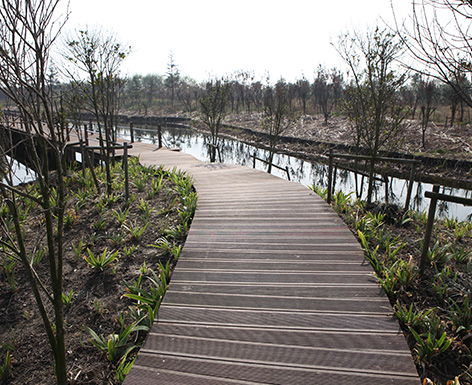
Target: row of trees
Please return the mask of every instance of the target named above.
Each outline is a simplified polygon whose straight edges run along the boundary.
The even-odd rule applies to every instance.
[[[122,108],[145,116],[155,113],[184,111],[189,112],[197,111],[199,107],[199,101],[204,94],[210,81],[199,84],[193,80],[184,77],[173,83],[167,82],[168,77],[164,75],[150,74],[146,75],[135,75],[127,79],[124,87]],[[301,114],[322,114],[327,123],[334,111],[342,112],[340,108],[347,89],[352,79],[348,74],[337,68],[328,69],[320,65],[316,70],[312,82],[304,77],[292,83],[287,83],[287,102],[294,107]],[[403,106],[409,110],[409,116],[413,119],[422,119],[422,108],[430,104],[431,108],[446,107],[446,111],[450,111],[445,118],[441,112],[442,121],[447,118],[448,125],[464,121],[464,113],[467,105],[456,91],[448,85],[441,83],[432,77],[416,73],[411,73],[402,86],[396,91]],[[234,113],[261,111],[263,106],[264,90],[275,85],[265,81],[256,80],[247,73],[229,75],[225,80],[228,84],[229,97],[228,110]],[[463,88],[469,88],[469,83],[465,77],[461,80]],[[174,84],[173,89],[169,84]]]

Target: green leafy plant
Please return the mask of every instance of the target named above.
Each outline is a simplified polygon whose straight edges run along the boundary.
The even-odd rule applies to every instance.
[[[452,256],[450,251],[453,244],[449,243],[442,245],[437,239],[434,244],[428,251],[428,258],[434,268],[438,269],[445,265],[445,264],[451,260]]]
[[[161,174],[158,178],[153,178],[151,182],[151,190],[149,191],[152,191],[154,195],[159,194],[163,187],[165,183],[165,174]]]
[[[125,357],[133,350],[138,347],[130,342],[130,337],[133,332],[140,330],[148,330],[133,323],[125,328],[122,324],[120,332],[116,334],[112,334],[107,337],[100,336],[93,330],[85,325],[85,330],[89,333],[92,338],[90,341],[102,352],[111,363],[116,363],[124,357]]]
[[[64,224],[66,228],[69,228],[73,226],[77,219],[77,213],[75,209],[70,209],[66,211],[64,217]]]
[[[158,266],[159,269],[161,281],[165,283],[165,284],[169,284],[170,281],[171,269],[170,261],[167,261],[166,265],[164,266],[161,261],[160,263],[159,261]]]
[[[432,358],[446,351],[450,347],[452,340],[448,338],[446,332],[445,332],[438,338],[431,332],[421,334],[418,334],[413,328],[409,328],[416,341],[416,345],[415,350],[418,356],[419,361],[422,362],[429,363]]]
[[[94,232],[90,235],[89,240],[87,243],[88,246],[92,246],[97,242],[100,240],[105,238],[105,236],[101,234],[96,233],[98,232]]]
[[[341,191],[337,191],[333,196],[334,207],[336,211],[343,213],[345,213],[349,211],[349,206],[351,202],[351,195],[354,193],[345,194],[345,193]]]
[[[46,250],[40,246],[39,246],[37,250],[32,252],[31,259],[31,264],[35,266],[38,266],[41,262],[43,258],[46,253]]]
[[[127,352],[127,353],[123,355],[119,361],[119,365],[117,366],[116,373],[116,379],[121,383],[123,382],[125,378],[128,374],[132,367],[137,357],[137,355],[135,355],[133,359],[129,361],[128,360],[128,356],[131,352]]]
[[[138,204],[138,206],[142,214],[142,218],[144,223],[147,223],[149,220],[151,212],[152,214],[153,209],[149,207],[149,203],[143,199],[141,198]]]
[[[9,350],[7,351],[13,352],[16,350],[17,346],[16,341],[16,337],[13,328],[11,330],[12,336],[10,340],[3,343],[1,347],[3,348],[1,349]]]
[[[12,364],[11,366],[12,358],[13,358],[9,350],[8,352],[7,350],[5,358],[3,361],[2,365],[0,365],[0,380],[5,380],[10,376],[11,372]]]
[[[120,198],[120,194],[118,194],[114,193],[116,194],[111,194],[108,196],[107,197],[107,205],[111,205],[116,203],[119,199]]]
[[[132,284],[125,282],[125,285],[127,289],[125,296],[135,301],[138,309],[146,311],[151,325],[157,314],[158,309],[165,294],[167,289],[167,279],[165,271],[161,270],[158,275],[151,269],[146,269],[152,276],[145,276],[150,282],[149,289],[142,288],[142,280],[143,274],[141,274],[137,281]]]
[[[3,259],[2,264],[2,269],[4,273],[11,292],[12,293],[16,292],[17,288],[17,285],[15,279],[15,274],[17,262],[14,260]]]
[[[125,246],[123,249],[123,250],[125,257],[130,257],[138,247],[137,245],[133,245],[129,246]]]
[[[139,192],[143,192],[145,189],[147,185],[148,178],[147,174],[143,173],[139,173],[139,174],[135,176],[134,183],[135,186]]]
[[[103,196],[99,198],[99,200],[95,203],[95,207],[97,208],[98,213],[100,216],[104,214],[105,210],[108,205],[108,198],[105,196]]]
[[[185,225],[187,225],[194,214],[196,210],[197,206],[197,195],[194,191],[187,196],[185,196],[181,197],[180,202],[180,206],[177,210],[182,221]]]
[[[161,237],[156,242],[156,244],[152,244],[151,246],[163,250],[165,253],[165,255],[172,256],[177,260],[179,259],[181,251],[181,246],[176,244],[175,242],[170,242],[167,238]]]
[[[395,219],[395,225],[399,227],[404,227],[408,224],[412,222],[413,222],[413,218],[411,216],[411,212],[412,211],[408,210],[404,212],[401,217]]]
[[[107,225],[107,221],[105,217],[104,216],[100,216],[97,220],[92,226],[95,231],[98,231],[102,229]]]
[[[148,225],[148,223],[147,223],[143,226],[140,225],[135,222],[132,223],[124,226],[130,233],[134,241],[135,239],[136,241],[140,239],[144,233]]]
[[[457,223],[453,230],[454,235],[457,241],[460,241],[469,234],[470,230],[470,223]]]
[[[129,207],[124,210],[124,211],[120,208],[117,210],[113,209],[112,212],[113,215],[117,221],[120,226],[123,226],[129,214],[130,207],[129,209]]]
[[[62,298],[64,306],[64,310],[65,314],[70,308],[73,296],[73,290],[72,288],[68,294],[67,294],[63,292],[62,294]]]
[[[100,254],[95,255],[88,247],[87,249],[88,256],[84,256],[84,258],[89,265],[93,268],[99,269],[99,270],[103,271],[104,267],[105,267],[115,261],[118,257],[118,251],[112,252],[108,252],[107,248]]]
[[[326,200],[327,198],[328,188],[323,188],[323,187],[312,184],[309,188],[323,199]]]
[[[450,266],[445,266],[440,272],[435,275],[435,279],[432,284],[432,288],[435,294],[436,294],[441,298],[445,298],[448,290],[450,286],[454,286],[456,282],[458,274],[456,271],[453,275]]]
[[[392,267],[400,285],[405,288],[407,288],[416,276],[416,271],[415,266],[413,262],[413,258],[410,256],[408,262],[402,260],[398,260]]]
[[[81,239],[76,247],[73,243],[72,246],[74,252],[75,258],[77,260],[78,260],[81,254],[84,249],[84,244],[82,239]]]
[[[414,311],[414,305],[415,304],[411,303],[409,309],[405,305],[401,305],[398,299],[393,308],[394,313],[397,318],[403,325],[407,326],[416,330],[420,330],[424,327],[425,319],[434,309],[428,309],[430,310],[418,312]]]
[[[371,250],[369,244],[366,237],[363,232],[359,231],[358,230],[358,235],[365,252],[366,257],[370,262],[375,271],[378,275],[382,274],[382,273],[384,269],[384,265],[382,261],[378,258],[377,253],[379,249],[379,245],[376,246],[374,250]]]
[[[468,296],[464,296],[462,304],[452,300],[452,306],[453,310],[448,311],[450,318],[454,326],[456,333],[463,335],[472,332],[472,310],[470,306]]]
[[[94,300],[94,310],[97,314],[101,315],[103,312],[103,310],[100,303],[99,299],[95,297]]]
[[[121,232],[117,232],[119,233],[113,233],[113,234],[109,236],[109,238],[115,246],[120,246],[123,242],[125,238],[125,235]]]
[[[453,243],[450,248],[450,258],[454,260],[459,263],[470,263],[472,258],[472,249],[468,249],[467,246],[463,245],[462,244],[459,248],[455,243]]]

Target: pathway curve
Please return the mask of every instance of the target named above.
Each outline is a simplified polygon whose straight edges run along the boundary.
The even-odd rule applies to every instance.
[[[186,170],[193,177],[199,198],[197,211],[166,295],[159,311],[158,317],[124,385],[171,384],[351,384],[420,384],[409,350],[386,297],[375,280],[358,242],[338,216],[324,201],[306,187],[242,166],[203,163],[186,154],[162,149],[158,150],[152,145],[134,143],[131,155],[140,155],[141,162]]]

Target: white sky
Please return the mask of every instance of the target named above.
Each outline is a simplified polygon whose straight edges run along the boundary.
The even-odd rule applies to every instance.
[[[100,26],[113,31],[121,41],[131,46],[133,51],[123,64],[122,71],[126,75],[154,73],[165,75],[171,50],[182,76],[188,76],[200,82],[206,80],[211,76],[221,76],[230,74],[238,70],[250,70],[256,72],[256,80],[263,80],[267,71],[272,81],[282,77],[291,82],[304,76],[311,81],[318,65],[342,67],[342,60],[329,42],[334,42],[340,33],[355,29],[362,30],[382,24],[382,20],[391,21],[393,17],[390,0],[295,0],[288,1],[266,0],[240,0],[232,2],[220,0],[70,0],[70,17],[65,31],[89,27]],[[393,0],[397,15],[406,16],[411,8],[411,0]]]

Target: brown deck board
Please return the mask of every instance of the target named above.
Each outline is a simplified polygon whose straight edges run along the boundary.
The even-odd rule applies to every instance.
[[[193,177],[199,200],[196,214],[156,322],[124,385],[145,384],[313,384],[324,383],[347,384],[420,384],[408,347],[387,299],[376,280],[358,242],[334,211],[320,198],[307,188],[258,171],[238,166],[202,163],[187,154],[155,149],[153,145],[134,144],[130,154],[140,154],[141,162],[186,170]]]

